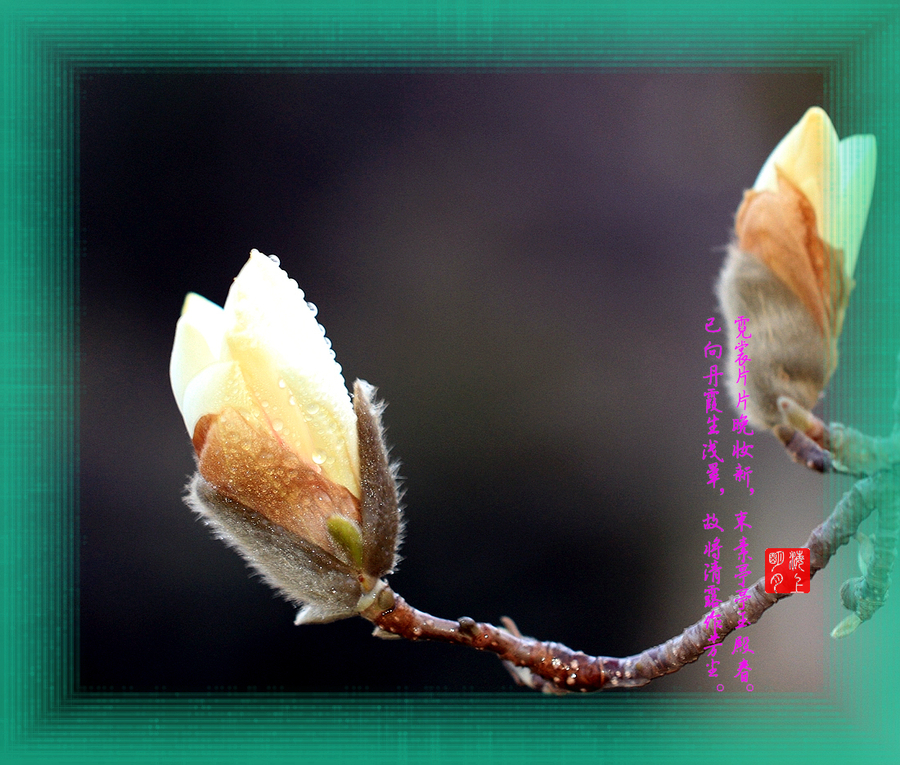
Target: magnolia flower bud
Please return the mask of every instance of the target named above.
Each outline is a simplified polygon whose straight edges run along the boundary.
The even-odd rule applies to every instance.
[[[384,585],[381,580],[395,565],[400,529],[399,503],[394,471],[389,463],[372,387],[357,380],[352,404],[333,353],[302,291],[273,260],[254,250],[232,286],[223,309],[196,294],[188,294],[177,327],[170,367],[172,389],[197,453],[198,472],[189,484],[188,504],[290,601],[303,605],[296,622],[323,622],[351,616],[368,607]]]
[[[776,404],[779,396],[788,396],[811,410],[838,363],[837,343],[853,283],[853,275],[874,185],[876,150],[875,136],[857,135],[839,141],[830,119],[820,107],[812,107],[776,147],[763,166],[752,189],[746,192],[735,217],[735,240],[731,245],[716,290],[728,330],[731,352],[728,364],[729,390],[736,407],[740,390],[747,389],[747,417],[755,426],[773,428],[782,421]],[[739,383],[734,347],[737,342],[736,317],[743,316],[751,338],[747,347],[746,382]]]

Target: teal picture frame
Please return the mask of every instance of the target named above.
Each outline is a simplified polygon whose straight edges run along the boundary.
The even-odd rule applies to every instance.
[[[832,646],[824,695],[759,693],[740,695],[619,692],[564,699],[525,694],[420,693],[416,694],[136,693],[119,690],[84,692],[77,687],[78,597],[79,264],[76,73],[81,69],[359,67],[599,67],[821,69],[826,80],[826,104],[840,135],[870,131],[879,137],[879,170],[857,287],[843,343],[843,364],[835,379],[834,418],[879,433],[894,395],[894,368],[900,331],[900,261],[894,249],[900,181],[900,110],[896,96],[900,65],[900,3],[692,3],[532,2],[413,3],[401,2],[220,2],[201,6],[136,2],[4,2],[0,130],[2,235],[0,274],[2,421],[0,575],[0,750],[5,761],[242,762],[457,762],[465,758],[523,762],[693,761],[699,756],[738,757],[742,762],[878,762],[899,750],[896,664],[891,659],[900,615],[893,601],[839,652]],[[833,508],[838,487],[825,496]]]

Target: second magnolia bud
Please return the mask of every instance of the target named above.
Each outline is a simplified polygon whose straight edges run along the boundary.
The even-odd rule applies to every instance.
[[[814,407],[826,382],[826,346],[821,332],[802,302],[772,271],[755,256],[731,244],[717,287],[717,291],[728,334],[729,359],[726,363],[729,391],[734,405],[743,413],[743,408],[738,406],[739,394],[746,389],[747,396],[746,413],[754,427],[773,428],[782,421],[777,402],[778,396],[789,396],[810,410]],[[741,316],[747,318],[747,330],[752,337],[748,351],[751,360],[746,367],[746,380],[739,381],[734,349],[738,342],[738,328],[735,319]]]
[[[853,272],[871,198],[875,169],[875,139],[871,136],[855,136],[839,141],[831,121],[821,108],[810,108],[767,158],[753,188],[746,192],[735,218],[735,240],[730,246],[716,289],[729,334],[730,357],[727,364],[731,397],[736,406],[757,427],[775,428],[783,422],[777,400],[782,395],[812,410],[837,365],[837,343],[853,283]],[[745,380],[739,380],[735,360],[737,337],[736,318],[743,315],[752,336]],[[738,406],[739,395],[746,390],[746,400]]]

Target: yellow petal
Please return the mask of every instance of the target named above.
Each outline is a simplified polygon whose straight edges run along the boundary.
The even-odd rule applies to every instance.
[[[819,107],[812,107],[780,142],[765,162],[753,187],[755,191],[778,191],[779,173],[805,195],[815,213],[817,233],[822,240],[843,253],[843,268],[847,278],[853,275],[873,191],[877,154],[875,137],[870,135],[855,135],[840,141],[827,113]]]
[[[234,361],[214,362],[205,368],[190,381],[186,387],[182,407],[182,414],[189,434],[193,437],[197,423],[204,415],[216,415],[229,407],[239,410],[244,417],[258,422],[261,427],[268,427],[262,420],[262,414],[245,381],[239,365]]]
[[[826,209],[826,194],[830,207],[832,198],[827,190],[839,188],[840,182],[838,151],[839,141],[835,130],[826,112],[819,107],[812,107],[778,144],[765,162],[753,187],[757,191],[778,191],[778,176],[779,172],[804,194],[815,212],[818,235],[827,241],[823,224],[831,210]]]
[[[239,363],[247,386],[254,398],[264,410],[273,431],[302,458],[320,467],[325,476],[348,489],[356,497],[360,497],[359,470],[355,414],[340,369],[319,325],[296,283],[270,259],[255,250],[232,286],[225,304],[225,341],[231,358]]]

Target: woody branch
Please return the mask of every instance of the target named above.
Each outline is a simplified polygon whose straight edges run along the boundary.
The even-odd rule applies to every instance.
[[[497,654],[519,683],[548,692],[590,691],[616,687],[638,687],[698,660],[709,647],[720,642],[737,628],[742,618],[748,625],[757,622],[767,609],[790,595],[766,593],[762,577],[749,589],[745,600],[735,596],[668,641],[635,655],[623,658],[587,655],[555,642],[542,642],[520,634],[511,620],[504,619],[505,629],[464,617],[454,620],[441,619],[417,610],[389,590],[383,592],[375,604],[361,614],[376,625],[376,635],[384,637],[396,636],[412,640],[430,640],[459,644]],[[858,482],[844,495],[828,519],[812,531],[806,545],[811,550],[811,576],[826,566],[833,555],[856,534],[859,526],[877,507],[884,506],[900,487],[900,471],[883,471]]]

